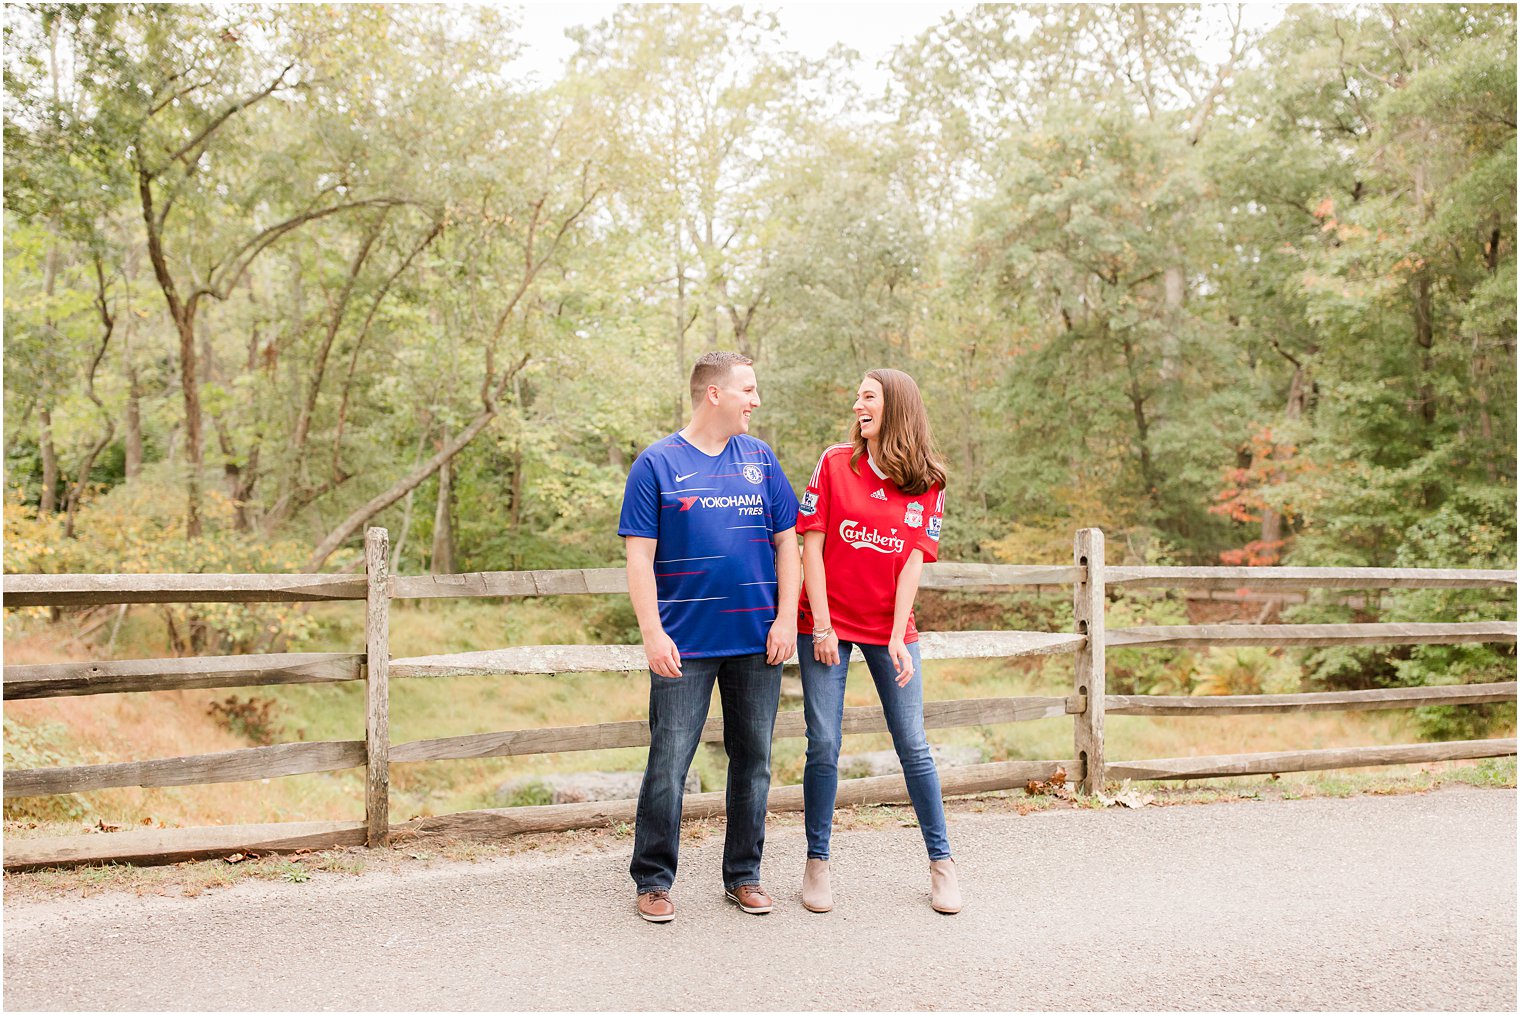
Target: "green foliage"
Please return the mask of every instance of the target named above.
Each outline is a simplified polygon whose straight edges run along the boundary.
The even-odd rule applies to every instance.
[[[799,489],[824,446],[844,436],[859,375],[881,364],[906,368],[922,386],[950,476],[942,559],[1064,564],[1075,527],[1103,527],[1114,562],[1514,567],[1516,412],[1515,10],[1507,6],[1291,7],[1265,33],[1245,29],[1201,47],[1212,20],[1200,5],[975,5],[896,49],[885,95],[859,96],[844,51],[811,61],[790,49],[772,14],[694,5],[628,5],[573,36],[577,52],[557,80],[523,80],[513,19],[484,7],[49,5],[8,9],[5,129],[6,569],[14,572],[287,571],[352,564],[365,522],[391,530],[397,572],[617,566],[621,487],[634,455],[685,420],[689,361],[706,348],[739,348],[756,357],[764,403],[754,422]],[[1317,649],[1296,654],[1307,687],[1355,687],[1509,679],[1516,657],[1506,646]],[[251,651],[338,638],[299,606],[164,606],[177,651]],[[1312,621],[1508,619],[1514,604],[1480,592],[1394,592],[1352,609],[1319,597],[1287,618]],[[1116,687],[1147,691],[1267,680],[1266,660],[1115,651]],[[200,400],[203,536],[188,540],[187,390]],[[1123,600],[1111,623],[1179,622],[1181,602]],[[585,622],[595,638],[634,640],[626,605],[602,603]],[[1005,605],[1009,625],[1062,631],[1067,621],[1035,600]],[[56,501],[80,490],[72,540],[42,502]],[[933,606],[951,621],[975,612],[947,598]]]
[[[1155,649],[1109,649],[1106,654],[1108,669],[1108,685],[1112,693],[1178,695],[1190,693],[1199,664],[1195,653],[1189,650]],[[1187,623],[1186,601],[1175,594],[1153,598],[1121,597],[1111,602],[1106,610],[1105,625],[1116,628]]]
[[[551,787],[541,781],[533,780],[517,788],[505,802],[505,806],[511,807],[524,806],[538,806],[552,804],[554,800],[554,795]]]
[[[191,540],[183,537],[175,511],[178,505],[168,497],[170,473],[163,469],[134,483],[119,487],[80,508],[79,538],[64,538],[61,516],[42,516],[11,491],[4,514],[6,542],[5,569],[12,573],[234,573],[299,571],[306,549],[289,540],[250,540],[237,533],[231,524],[232,506],[221,494],[208,495],[208,519],[217,526],[207,535]],[[157,608],[166,621],[176,648],[182,651],[249,651],[301,640],[309,635],[314,621],[296,604],[228,604],[165,605]]]
[[[68,742],[66,726],[58,723],[25,724],[6,715],[3,720],[4,738],[4,765],[7,770],[20,770],[57,767],[79,763],[77,753]],[[19,797],[6,800],[4,804],[5,820],[72,821],[87,817],[91,812],[89,806],[78,793],[37,797]]]
[[[1191,694],[1202,695],[1291,694],[1300,691],[1300,676],[1298,667],[1265,647],[1243,647],[1228,649],[1212,648],[1198,664],[1198,678]]]

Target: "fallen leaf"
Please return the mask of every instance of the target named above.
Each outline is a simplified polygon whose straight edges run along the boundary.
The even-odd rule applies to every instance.
[[[224,858],[225,862],[231,864],[235,864],[243,861],[249,858],[243,853],[234,853]]]
[[[106,822],[102,819],[98,819],[96,825],[99,831],[104,832],[115,832],[121,830],[121,825]]]
[[[1120,792],[1111,797],[1101,792],[1095,793],[1095,797],[1103,807],[1120,806],[1128,808],[1139,808],[1154,802],[1154,796],[1150,794],[1142,794],[1131,787],[1127,779],[1121,786]]]

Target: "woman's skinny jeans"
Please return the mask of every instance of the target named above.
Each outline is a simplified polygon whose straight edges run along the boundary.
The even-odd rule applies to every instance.
[[[921,657],[917,642],[907,645],[914,664],[914,678],[904,687],[897,686],[894,667],[887,646],[839,641],[839,664],[830,666],[814,659],[811,634],[802,634],[798,641],[808,745],[803,780],[807,857],[827,860],[838,784],[838,760],[842,739],[842,724],[846,679],[852,649],[857,643],[875,683],[931,862],[950,857],[939,777],[924,731]]]

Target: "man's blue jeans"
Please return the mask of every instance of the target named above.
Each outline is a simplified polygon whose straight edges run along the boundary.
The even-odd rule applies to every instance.
[[[721,876],[726,888],[759,883],[770,775],[770,751],[780,691],[781,666],[767,664],[764,653],[714,658],[682,658],[682,676],[674,680],[651,673],[649,716],[651,747],[638,801],[631,873],[639,893],[670,889],[676,876],[684,782],[697,749],[716,681],[720,693],[724,723],[724,746],[728,756],[726,832]]]
[[[814,659],[811,635],[800,636],[798,648],[804,694],[807,749],[803,781],[805,826],[808,858],[828,859],[838,780],[838,758],[842,741],[842,722],[846,682],[852,642],[839,641],[840,663],[831,667]],[[895,670],[886,645],[858,644],[877,689],[930,861],[950,858],[940,781],[924,730],[921,656],[917,642],[907,646],[914,663],[915,676],[904,688],[896,685]]]

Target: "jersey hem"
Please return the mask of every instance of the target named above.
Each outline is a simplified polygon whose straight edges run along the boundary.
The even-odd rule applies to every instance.
[[[726,650],[707,652],[685,652],[678,649],[681,659],[697,659],[724,658],[747,655],[766,654],[767,648],[764,644],[758,648],[734,650]]]

